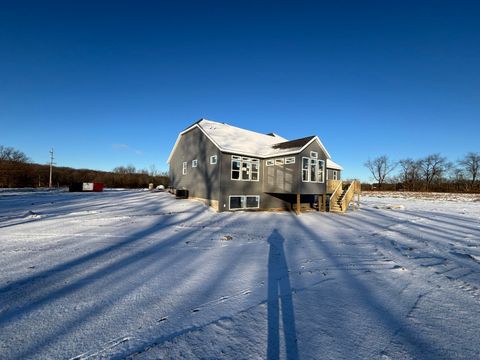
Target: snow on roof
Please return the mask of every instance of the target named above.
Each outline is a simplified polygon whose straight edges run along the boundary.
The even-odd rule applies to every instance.
[[[219,148],[226,152],[230,152],[260,156],[267,156],[273,145],[288,141],[288,140],[278,135],[274,136],[259,133],[229,125],[224,123],[220,123],[204,119],[197,123],[206,134],[208,136],[216,143]]]
[[[326,162],[326,167],[328,168],[340,170],[344,170],[343,169],[341,166],[330,159],[327,159]]]
[[[223,152],[231,153],[248,156],[265,158],[293,154],[300,152],[313,141],[317,141],[320,146],[324,151],[329,159],[330,155],[317,136],[311,136],[290,141],[275,133],[263,134],[226,124],[205,119],[201,119],[180,133],[173,149],[167,161],[169,163],[172,155],[182,135],[196,127],[197,127]],[[339,165],[333,163],[340,169]]]

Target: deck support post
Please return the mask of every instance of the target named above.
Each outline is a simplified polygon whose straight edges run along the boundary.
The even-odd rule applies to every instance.
[[[321,206],[320,197],[322,196],[321,194],[317,194],[317,210],[318,212],[321,211]],[[323,203],[323,200],[322,201]]]
[[[324,212],[328,211],[327,210],[326,205],[326,188],[325,190],[322,197],[322,207]]]
[[[300,193],[297,193],[296,200],[296,214],[299,215],[300,215],[300,208],[301,204],[300,197]]]

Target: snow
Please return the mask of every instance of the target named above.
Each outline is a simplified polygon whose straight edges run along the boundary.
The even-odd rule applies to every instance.
[[[234,126],[205,119],[202,119],[192,126],[180,133],[172,150],[167,161],[169,163],[182,136],[193,128],[198,128],[223,152],[246,156],[264,158],[291,155],[301,152],[306,145],[289,148],[276,148],[272,146],[289,141],[288,140],[276,134],[272,133],[274,135],[263,134],[240,128]],[[318,137],[314,137],[311,141],[317,141],[319,145],[323,150],[329,159],[330,155]],[[341,166],[333,162],[330,162],[332,168],[342,170]]]
[[[169,193],[125,190],[99,193],[37,192],[0,192],[0,349],[2,358],[23,359],[75,358],[80,359],[111,358],[156,359],[160,358],[285,359],[474,359],[480,351],[480,202],[473,201],[381,196],[364,196],[360,210],[343,215],[313,212],[296,216],[290,213],[251,212],[217,213],[194,200],[175,200]]]

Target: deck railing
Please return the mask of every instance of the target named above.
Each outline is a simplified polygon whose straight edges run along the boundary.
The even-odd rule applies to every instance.
[[[355,180],[350,183],[342,199],[340,206],[340,207],[343,213],[347,210],[350,203],[354,198],[355,194],[360,194],[361,190],[361,185],[359,181]],[[355,206],[354,202],[353,201],[352,208],[353,210]]]

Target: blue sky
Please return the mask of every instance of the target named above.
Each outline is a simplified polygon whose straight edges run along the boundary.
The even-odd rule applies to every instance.
[[[55,148],[57,165],[108,170],[120,165],[132,164],[138,168],[148,168],[153,164],[158,170],[167,170],[166,160],[179,132],[202,117],[261,132],[275,132],[290,139],[316,134],[321,138],[335,161],[344,165],[346,177],[370,178],[363,164],[367,159],[386,154],[395,159],[409,157],[418,158],[437,151],[454,161],[469,151],[479,151],[480,109],[480,6],[477,1],[200,1],[41,1],[2,1],[0,18],[0,144],[21,149],[35,162],[47,163],[50,147]]]

